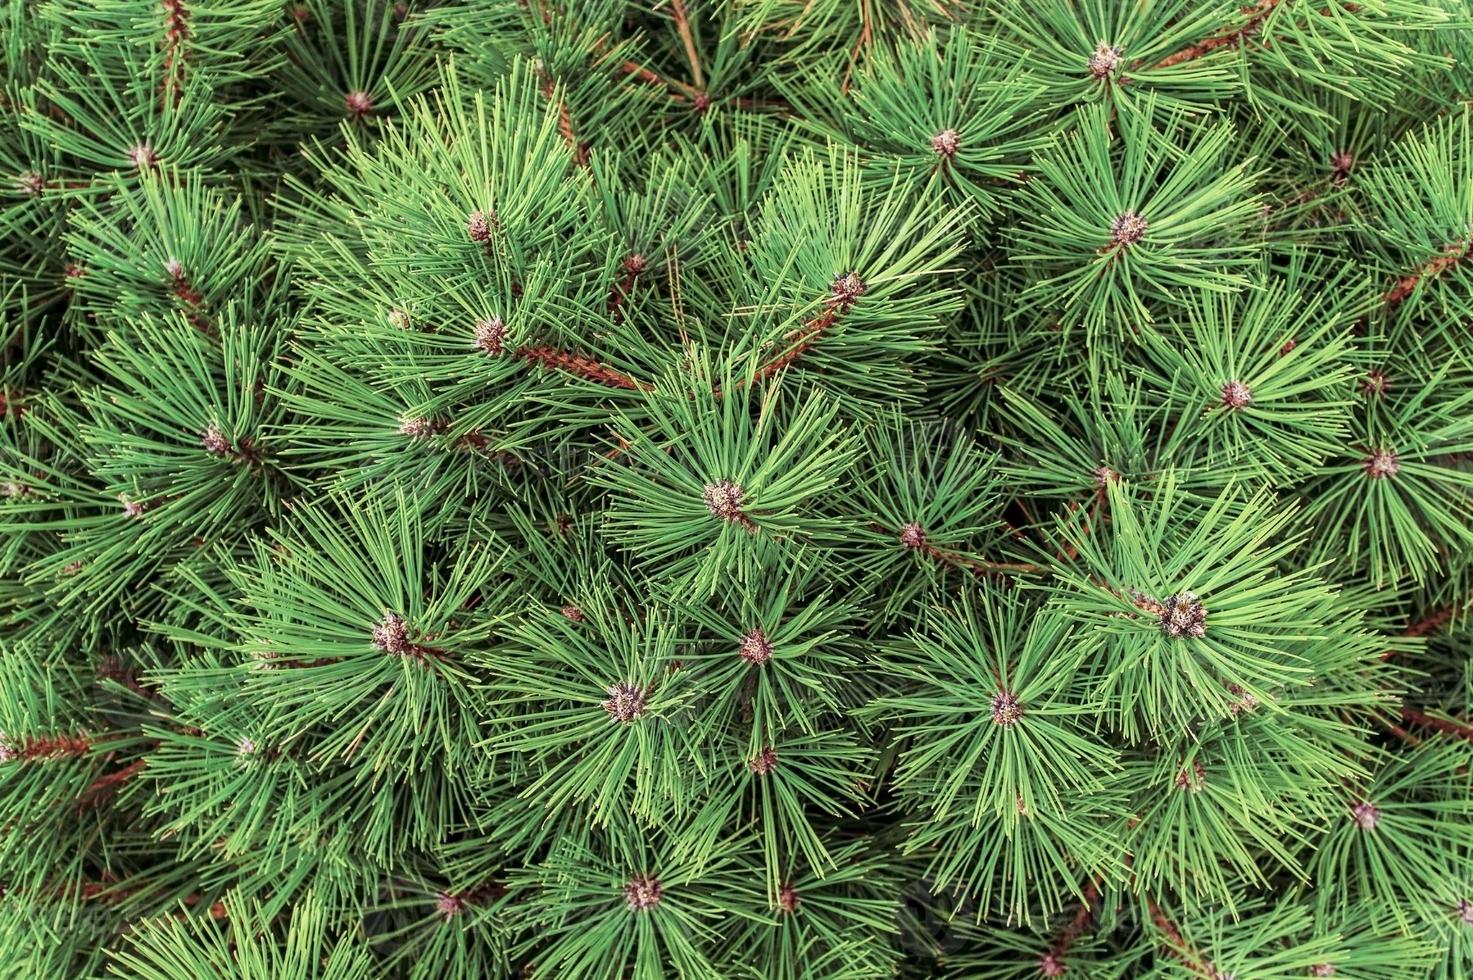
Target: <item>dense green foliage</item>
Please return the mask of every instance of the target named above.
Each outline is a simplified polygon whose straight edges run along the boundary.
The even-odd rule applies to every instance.
[[[0,978],[690,978],[1473,978],[1473,23],[1466,0],[569,0],[238,0],[3,0],[0,35]]]

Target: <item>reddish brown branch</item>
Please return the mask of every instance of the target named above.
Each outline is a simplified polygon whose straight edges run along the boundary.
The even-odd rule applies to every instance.
[[[1429,728],[1469,741],[1473,741],[1473,726],[1455,719],[1446,719],[1428,715],[1421,711],[1404,706],[1401,713],[1403,720],[1422,727]]]
[[[98,777],[82,794],[78,801],[79,806],[95,804],[107,797],[117,786],[135,776],[146,768],[149,761],[145,758],[141,758],[118,771]]]
[[[1432,279],[1473,255],[1473,243],[1466,242],[1447,246],[1443,254],[1429,261],[1416,270],[1403,277],[1384,296],[1384,302],[1387,307],[1395,307],[1410,297],[1422,281]]]
[[[1284,0],[1261,0],[1256,5],[1241,8],[1241,12],[1250,16],[1249,22],[1241,26],[1204,39],[1170,55],[1155,64],[1153,69],[1161,69],[1202,58],[1222,48],[1239,46],[1260,32],[1267,18]]]
[[[66,757],[79,757],[88,754],[92,747],[91,739],[85,735],[62,734],[40,738],[29,738],[8,748],[12,758],[28,761]]]
[[[1092,920],[1094,915],[1094,905],[1099,896],[1098,880],[1091,880],[1085,888],[1080,907],[1073,918],[1059,933],[1050,949],[1040,958],[1039,971],[1045,977],[1055,977],[1065,975],[1067,971],[1066,957],[1073,943],[1083,932]]]
[[[653,389],[653,385],[642,382],[593,360],[548,346],[520,347],[513,355],[520,359],[540,364],[549,368],[573,374],[606,386],[625,390],[646,391]]]
[[[647,269],[647,261],[643,255],[634,253],[625,258],[622,264],[623,273],[620,279],[611,290],[608,299],[608,305],[613,320],[617,323],[622,321],[622,306],[631,293],[639,277]]]
[[[1045,574],[1048,570],[1044,566],[1028,563],[995,562],[970,558],[954,551],[940,548],[925,540],[923,531],[908,541],[904,530],[899,531],[887,528],[877,523],[869,523],[870,529],[880,534],[898,539],[905,548],[915,551],[939,563],[972,572],[980,576],[1003,574]]]
[[[1186,966],[1193,973],[1208,980],[1216,980],[1217,974],[1209,960],[1200,953],[1184,938],[1179,929],[1153,900],[1148,898],[1147,902],[1152,920],[1166,938],[1166,949]]]
[[[697,89],[704,89],[705,85],[701,63],[696,47],[690,23],[683,0],[671,0],[671,6],[676,26],[692,71],[692,76]]]
[[[190,36],[189,13],[182,0],[162,0],[165,19],[163,74],[163,88],[166,95],[171,96],[176,104],[182,97],[185,66],[185,46]]]

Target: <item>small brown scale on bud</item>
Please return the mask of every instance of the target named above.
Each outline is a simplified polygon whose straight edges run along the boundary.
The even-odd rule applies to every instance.
[[[1120,480],[1120,474],[1115,470],[1107,466],[1102,465],[1093,471],[1092,478],[1094,486],[1101,491],[1105,490],[1107,486]]]
[[[648,268],[648,261],[646,257],[638,253],[632,253],[623,260],[623,268],[626,274],[630,276],[637,276],[642,274]]]
[[[1458,902],[1455,910],[1462,924],[1466,925],[1473,926],[1473,902],[1467,899],[1463,899]]]
[[[708,94],[704,92],[698,92],[692,99],[692,107],[695,114],[701,115],[708,111],[711,105],[711,100]]]
[[[1311,968],[1310,975],[1314,977],[1333,977],[1336,973],[1336,969],[1334,965],[1330,963],[1320,963]]]
[[[0,484],[0,494],[8,498],[17,498],[29,495],[31,491],[27,485],[11,480],[7,480]]]
[[[400,309],[395,309],[390,311],[387,317],[387,321],[390,326],[399,330],[408,330],[411,326],[411,319],[407,311]]]
[[[164,270],[167,276],[173,281],[177,281],[183,278],[183,272],[182,263],[178,258],[170,257],[164,264]]]
[[[609,698],[602,702],[602,707],[612,718],[624,723],[632,723],[646,712],[645,691],[633,684],[620,682],[606,688]]]
[[[741,637],[738,650],[741,659],[751,664],[760,666],[769,662],[772,658],[773,647],[760,626],[746,633]]]
[[[563,606],[560,614],[570,621],[576,623],[583,623],[586,619],[586,614],[576,605],[569,604]]]
[[[1039,960],[1039,971],[1042,976],[1053,978],[1063,976],[1066,971],[1066,967],[1061,957],[1051,951],[1043,954]]]
[[[475,346],[487,355],[494,357],[501,357],[506,351],[506,342],[509,331],[503,320],[500,316],[494,315],[492,317],[478,321],[475,327]]]
[[[783,912],[787,914],[793,914],[798,910],[800,903],[800,895],[791,882],[785,882],[778,891],[778,903]]]
[[[413,439],[427,439],[440,433],[444,428],[444,422],[427,417],[402,418],[399,431],[403,435]]]
[[[401,616],[391,612],[386,612],[381,620],[372,630],[372,639],[375,646],[381,651],[395,655],[403,655],[411,649],[407,624]]]
[[[1190,768],[1184,768],[1177,776],[1174,783],[1177,789],[1198,793],[1204,789],[1205,783],[1206,771],[1200,760],[1193,760]]]
[[[1104,41],[1100,41],[1095,51],[1089,58],[1087,63],[1091,76],[1097,80],[1102,82],[1111,78],[1121,64],[1123,52],[1121,48],[1112,46]]]
[[[831,287],[832,295],[828,301],[829,307],[837,312],[842,313],[850,309],[854,304],[867,290],[867,286],[856,270],[836,276]]]
[[[1364,470],[1368,478],[1373,480],[1390,478],[1399,472],[1399,455],[1393,450],[1379,448],[1372,451],[1366,458],[1364,462]]]
[[[41,196],[45,188],[45,182],[41,175],[35,172],[24,172],[16,180],[16,187],[18,191],[28,197],[35,198]]]
[[[659,879],[653,876],[637,875],[624,886],[624,894],[628,908],[636,912],[648,910],[658,905],[663,897],[663,888]]]
[[[1000,690],[993,695],[991,702],[991,716],[996,724],[1006,727],[1011,726],[1019,721],[1023,715],[1023,707],[1016,695],[1008,691]]]
[[[1361,386],[1362,393],[1366,396],[1372,398],[1379,398],[1384,397],[1390,385],[1389,377],[1381,371],[1373,370],[1368,372]]]
[[[1259,702],[1252,694],[1248,693],[1238,684],[1227,684],[1228,691],[1236,698],[1228,707],[1230,717],[1236,717],[1245,713],[1252,713],[1257,707]]]
[[[212,423],[201,433],[200,442],[201,446],[208,455],[218,458],[230,455],[233,451],[231,443],[218,426]]]
[[[118,498],[124,513],[128,518],[141,519],[146,511],[146,504],[132,500],[125,495],[120,494]]]
[[[473,243],[484,244],[490,243],[492,224],[484,211],[476,210],[468,214],[466,228],[467,236]]]
[[[129,148],[127,152],[127,158],[139,172],[148,169],[158,164],[158,155],[148,142],[141,142]]]
[[[1253,401],[1253,396],[1250,388],[1242,382],[1237,380],[1233,380],[1224,384],[1221,389],[1221,403],[1230,410],[1242,409]]]
[[[927,537],[922,527],[917,522],[909,522],[902,527],[899,534],[899,539],[903,547],[909,550],[919,550],[925,548],[927,543]]]
[[[1360,801],[1351,808],[1351,817],[1361,830],[1368,831],[1375,829],[1378,825],[1381,818],[1381,811],[1368,801]]]
[[[959,133],[954,129],[945,129],[931,138],[931,146],[934,152],[941,157],[949,159],[954,157],[959,148]]]
[[[347,114],[356,120],[360,120],[373,112],[374,103],[370,94],[361,90],[356,90],[346,94],[344,102]]]
[[[703,489],[703,499],[710,512],[719,519],[728,522],[739,522],[745,517],[741,509],[745,499],[745,492],[740,485],[730,480],[719,480],[705,485]]]
[[[1348,151],[1342,150],[1331,153],[1330,164],[1332,169],[1331,181],[1335,186],[1340,186],[1346,183],[1352,170],[1354,169],[1356,162],[1355,155]]]
[[[1124,248],[1130,247],[1142,239],[1148,227],[1148,223],[1146,219],[1133,211],[1127,211],[1118,215],[1112,220],[1110,228],[1112,245]]]
[[[435,908],[437,913],[446,919],[450,919],[460,915],[464,912],[468,905],[465,899],[460,896],[448,893],[441,893],[436,897]]]
[[[1206,630],[1205,623],[1207,612],[1193,592],[1185,591],[1180,594],[1168,597],[1162,605],[1163,610],[1160,614],[1160,625],[1163,632],[1168,636],[1179,639],[1190,637],[1195,638],[1204,637]]]
[[[777,764],[777,756],[775,750],[771,747],[765,747],[746,763],[748,770],[758,776],[764,776],[772,772]]]

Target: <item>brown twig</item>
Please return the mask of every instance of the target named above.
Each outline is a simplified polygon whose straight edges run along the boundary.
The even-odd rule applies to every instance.
[[[182,0],[162,0],[165,22],[163,71],[164,75],[163,90],[166,96],[172,96],[176,106],[182,97],[185,67],[185,46],[190,36],[189,13]]]
[[[970,558],[957,552],[937,547],[928,541],[921,540],[916,545],[903,545],[943,564],[972,572],[980,576],[1004,574],[1045,574],[1048,570],[1045,566],[1028,563],[995,562]],[[903,532],[890,529],[878,523],[870,523],[869,528],[877,533],[900,540]]]
[[[1468,741],[1473,742],[1473,725],[1453,719],[1435,717],[1413,708],[1403,707],[1401,714],[1403,720],[1425,728],[1430,728]]]
[[[1434,278],[1473,255],[1473,241],[1446,246],[1443,254],[1430,260],[1398,281],[1383,297],[1384,303],[1388,308],[1394,308],[1411,296],[1422,281]]]
[[[1152,920],[1167,939],[1166,949],[1184,964],[1189,971],[1208,980],[1217,980],[1217,973],[1210,961],[1192,946],[1183,936],[1179,929],[1153,899],[1147,898],[1147,904]]]
[[[672,13],[692,71],[692,76],[697,90],[704,90],[705,84],[701,63],[696,47],[690,23],[683,0],[671,0]]]
[[[648,391],[653,389],[653,385],[633,378],[594,360],[548,346],[531,346],[517,349],[513,354],[517,358],[576,375],[606,386],[625,390]]]
[[[1202,58],[1224,47],[1239,46],[1261,31],[1267,18],[1284,0],[1261,0],[1256,5],[1242,8],[1244,14],[1251,15],[1249,21],[1240,27],[1206,38],[1168,56],[1155,64],[1153,69],[1161,69]]]

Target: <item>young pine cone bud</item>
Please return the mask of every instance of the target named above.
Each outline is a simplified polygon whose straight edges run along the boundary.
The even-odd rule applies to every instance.
[[[475,346],[489,356],[498,357],[506,352],[506,342],[509,331],[504,322],[500,316],[492,316],[491,318],[478,321],[475,328]]]
[[[1024,715],[1023,706],[1015,694],[1007,691],[998,691],[993,695],[991,703],[991,714],[995,723],[1004,727],[1012,726]]]
[[[777,764],[777,756],[773,747],[764,747],[760,752],[746,763],[748,770],[758,776],[764,776],[772,772]]]
[[[603,708],[612,718],[625,723],[633,722],[646,712],[645,691],[633,684],[620,682],[606,688],[609,698],[602,702]]]
[[[345,98],[345,108],[348,115],[356,120],[362,119],[371,113],[374,107],[373,99],[366,91],[356,90],[347,94]]]
[[[145,141],[136,144],[127,151],[127,157],[136,169],[140,171],[148,169],[158,164],[158,156],[149,143]]]
[[[1126,211],[1116,216],[1111,223],[1111,241],[1113,245],[1123,248],[1129,247],[1141,240],[1149,226],[1147,220],[1133,211]]]
[[[954,129],[947,129],[932,137],[931,146],[934,152],[940,156],[949,159],[954,157],[959,147],[959,133]]]
[[[1087,63],[1091,75],[1098,81],[1105,81],[1112,77],[1121,63],[1123,53],[1121,48],[1111,46],[1106,42],[1100,41],[1094,53],[1089,58]]]
[[[756,627],[741,637],[738,653],[741,659],[751,664],[759,666],[767,663],[771,660],[773,648],[761,627]]]
[[[373,643],[380,650],[389,654],[402,655],[410,649],[409,633],[405,620],[395,613],[386,612],[379,624],[375,626],[372,632]]]
[[[1161,630],[1168,636],[1179,639],[1191,637],[1200,638],[1206,634],[1205,620],[1208,613],[1192,592],[1185,591],[1177,595],[1167,598],[1163,604],[1163,610],[1160,615]]]
[[[628,908],[634,911],[645,911],[658,905],[662,899],[663,888],[659,879],[653,876],[637,875],[624,886],[624,894]]]
[[[1369,479],[1387,479],[1399,473],[1399,455],[1394,451],[1387,449],[1379,448],[1372,451],[1364,461],[1364,469]]]
[[[1381,818],[1381,811],[1368,801],[1362,801],[1355,804],[1351,810],[1351,817],[1361,830],[1368,831],[1376,828]]]
[[[1224,384],[1221,389],[1222,399],[1222,404],[1229,409],[1240,409],[1252,402],[1253,398],[1251,390],[1248,386],[1240,381],[1234,380]]]

